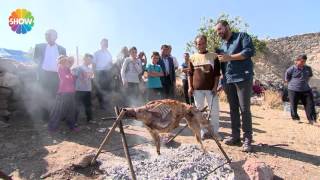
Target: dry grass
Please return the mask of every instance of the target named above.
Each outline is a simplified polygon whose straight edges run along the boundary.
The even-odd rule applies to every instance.
[[[263,105],[267,108],[274,109],[282,109],[283,105],[281,97],[279,93],[274,91],[268,90],[266,91],[265,92]]]

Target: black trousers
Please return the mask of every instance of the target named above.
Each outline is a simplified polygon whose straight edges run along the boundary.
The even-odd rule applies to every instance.
[[[89,91],[76,91],[76,118],[77,120],[80,112],[81,105],[82,106],[84,107],[87,120],[88,121],[92,120],[92,115],[91,98],[91,92]]]
[[[305,109],[306,115],[308,120],[311,121],[316,121],[316,113],[315,108],[312,91],[299,92],[290,90],[288,90],[288,95],[290,104],[291,112],[291,116],[293,120],[300,120],[300,118],[297,112],[297,106],[300,99]]]
[[[39,109],[38,107],[39,113],[38,111],[39,118],[45,119],[49,118],[49,116],[51,109],[55,102],[58,89],[59,85],[59,80],[58,73],[56,72],[47,71],[40,69],[38,74],[39,78],[39,82],[41,87],[42,88],[38,97],[39,97],[38,101]]]
[[[240,128],[241,124],[240,117],[240,111],[241,113],[242,126],[243,136],[245,138],[252,139],[252,117],[250,107],[251,106],[250,101],[251,96],[252,92],[252,80],[253,79],[247,80],[240,82],[227,84],[223,87],[226,93],[230,108],[231,123],[232,131],[232,137],[237,138],[235,139],[240,139]]]
[[[185,101],[187,104],[191,104],[195,101],[194,100],[193,96],[189,97],[188,92],[189,87],[188,82],[188,80],[187,79],[183,79],[182,81],[183,85],[183,89],[184,93]]]
[[[167,99],[170,98],[174,98],[175,96],[175,83],[171,81],[171,79],[169,75],[162,78],[163,93],[163,97]]]
[[[111,79],[109,71],[105,70],[100,70],[95,72],[94,84],[96,95],[98,99],[99,103],[101,107],[105,107],[106,105],[105,97],[104,97],[107,91],[111,92],[110,91],[110,85]]]
[[[162,95],[163,89],[161,88],[148,88],[148,92],[147,90],[148,96],[148,101],[150,101],[162,99]]]

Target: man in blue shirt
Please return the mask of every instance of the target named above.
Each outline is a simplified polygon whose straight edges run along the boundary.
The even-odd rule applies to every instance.
[[[300,119],[300,118],[298,114],[297,113],[297,109],[298,101],[301,100],[301,101],[304,106],[309,123],[312,124],[316,121],[316,113],[315,108],[312,91],[308,83],[310,79],[313,75],[312,70],[310,66],[305,65],[307,58],[306,54],[302,54],[297,57],[295,61],[295,65],[293,65],[286,70],[285,77],[285,82],[288,83],[288,95],[290,103],[291,112],[291,116],[294,121],[295,119],[298,123]]]
[[[223,142],[228,145],[236,145],[240,144],[240,125],[241,127],[239,110],[240,108],[242,119],[242,128],[244,141],[243,144],[243,151],[247,152],[251,152],[252,148],[251,144],[252,140],[252,119],[250,107],[250,100],[252,91],[253,69],[253,63],[251,59],[255,52],[251,37],[247,33],[239,32],[232,32],[227,21],[221,20],[216,24],[215,29],[218,34],[222,39],[220,50],[221,51],[218,57],[221,63],[221,67],[223,76],[224,89],[226,93],[230,108],[231,123],[232,129],[232,135]]]

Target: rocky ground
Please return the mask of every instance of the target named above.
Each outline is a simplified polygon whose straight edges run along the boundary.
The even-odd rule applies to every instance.
[[[41,176],[46,179],[111,179],[112,175],[109,167],[118,167],[127,173],[125,156],[122,150],[121,136],[118,131],[112,136],[112,140],[104,149],[98,160],[103,162],[100,167],[101,171],[97,171],[93,174],[89,174],[88,171],[76,171],[70,168],[72,164],[76,162],[84,156],[95,151],[104,137],[106,128],[111,127],[112,121],[102,121],[100,117],[112,116],[112,112],[95,111],[96,123],[86,124],[82,118],[79,123],[81,132],[69,132],[62,122],[61,129],[57,134],[48,134],[46,127],[46,121],[32,119],[22,114],[14,114],[11,121],[9,121],[10,127],[0,128],[0,170],[13,176],[14,179],[39,179]],[[272,168],[278,179],[320,179],[320,124],[311,125],[307,124],[304,113],[300,110],[302,118],[302,123],[298,124],[290,120],[288,115],[281,110],[266,109],[261,106],[253,106],[254,153],[241,153],[241,147],[230,147],[223,144],[223,148],[232,159],[230,167],[222,167],[234,174],[235,179],[249,179],[244,170],[243,165],[247,159],[256,159],[264,162]],[[186,147],[199,147],[190,130],[186,129],[169,148],[173,148],[172,153],[168,148],[162,147],[163,155],[158,157],[155,153],[155,147],[150,142],[150,137],[147,131],[135,122],[125,121],[125,128],[135,167],[144,172],[149,171],[150,177],[155,173],[163,173],[161,169],[168,170],[169,166],[165,166],[169,161],[160,161],[174,155],[172,162],[178,159],[193,160],[185,157],[178,157],[179,152],[186,152],[197,151],[189,157],[201,159],[196,148],[186,148],[185,143],[190,145]],[[226,136],[230,134],[230,117],[227,104],[221,102],[220,122],[221,128],[221,135]],[[222,155],[213,140],[204,140],[205,148],[213,154],[211,158],[218,162],[222,161]],[[156,163],[158,158],[160,164],[153,164],[159,167],[157,171],[151,172],[148,166],[141,164],[142,157],[148,157],[144,163]],[[169,171],[173,173],[184,174],[180,171]]]

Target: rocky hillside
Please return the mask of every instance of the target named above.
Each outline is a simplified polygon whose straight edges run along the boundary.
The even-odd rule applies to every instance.
[[[311,66],[314,72],[314,76],[311,81],[311,85],[320,87],[320,62],[319,64],[320,56],[320,32],[318,33],[312,33],[287,37],[276,39],[271,39],[267,41],[267,48],[264,53],[255,57],[255,64],[256,78],[261,80],[264,82],[270,81],[275,82],[279,82],[283,79],[285,70],[294,63],[294,58],[301,53],[305,53],[308,57],[307,64]]]

